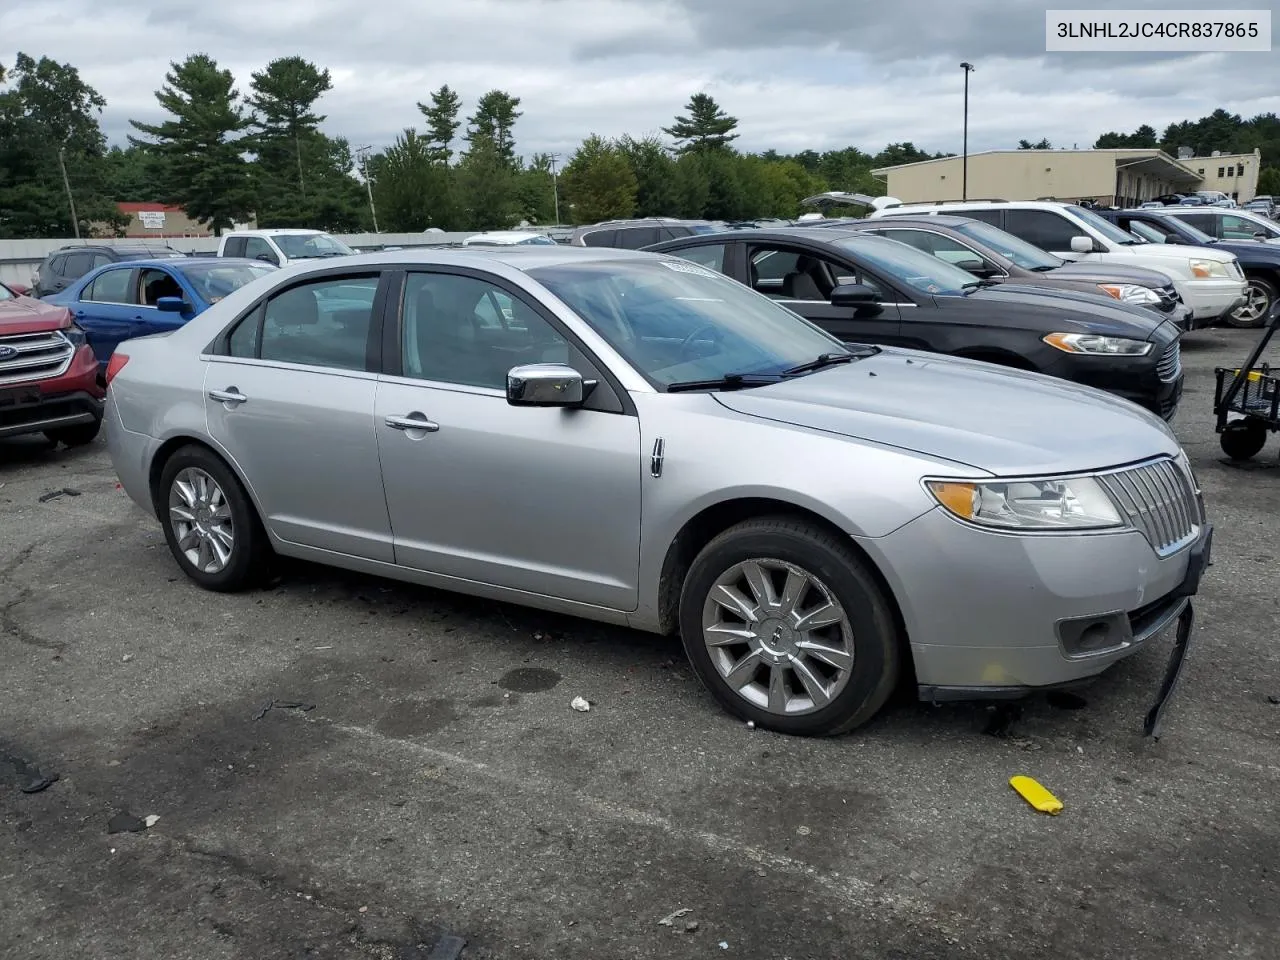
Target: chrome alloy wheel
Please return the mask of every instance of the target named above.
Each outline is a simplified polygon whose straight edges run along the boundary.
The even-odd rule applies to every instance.
[[[1252,326],[1257,324],[1266,313],[1269,305],[1269,297],[1265,289],[1250,280],[1246,290],[1246,301],[1232,312],[1232,317],[1240,326]]]
[[[198,467],[187,467],[175,476],[169,491],[169,517],[178,547],[187,559],[198,571],[208,574],[220,573],[227,565],[235,547],[235,534],[230,507],[223,490],[211,475]]]
[[[733,565],[715,581],[705,601],[702,618],[703,638],[712,662],[724,682],[751,705],[781,717],[813,712],[827,706],[844,688],[852,674],[854,642],[848,616],[839,601],[819,579],[795,565],[777,559],[752,559]]]

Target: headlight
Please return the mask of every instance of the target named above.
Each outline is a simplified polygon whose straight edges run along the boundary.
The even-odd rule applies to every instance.
[[[69,327],[61,329],[61,332],[65,338],[71,342],[74,346],[79,347],[87,342],[87,337],[85,331],[77,325],[73,323]]]
[[[1118,300],[1128,303],[1141,305],[1156,304],[1160,302],[1159,296],[1149,288],[1137,284],[1103,283],[1098,285],[1099,289]]]
[[[1151,349],[1151,342],[1085,333],[1051,333],[1042,337],[1043,341],[1064,352],[1078,354],[1124,356],[1145,356]]]
[[[1193,275],[1197,278],[1224,277],[1228,276],[1225,264],[1217,261],[1199,260],[1191,260],[1190,267]]]
[[[926,486],[941,505],[956,517],[979,525],[1008,529],[1045,530],[1068,529],[1100,529],[1122,526],[1124,522],[1115,506],[1096,480],[1086,477],[1065,480],[1032,480],[1001,482],[980,482],[933,480],[926,481]]]

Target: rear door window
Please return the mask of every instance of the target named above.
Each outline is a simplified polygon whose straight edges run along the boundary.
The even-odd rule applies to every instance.
[[[246,246],[247,238],[241,237],[233,237],[228,239],[225,245],[225,256],[230,257],[244,257],[246,254]]]
[[[93,254],[89,252],[77,252],[67,256],[66,261],[61,271],[61,275],[69,279],[76,279],[91,271],[93,264]]]
[[[727,248],[727,244],[705,244],[691,247],[678,251],[670,251],[681,258],[722,273],[724,272]]]
[[[1192,226],[1213,237],[1221,238],[1220,219],[1210,214],[1194,214],[1190,215],[1182,215],[1181,219]]]
[[[980,210],[967,210],[957,211],[957,215],[972,219],[979,220],[1001,228],[1004,211],[992,209]]]
[[[614,230],[601,230],[588,233],[583,236],[583,245],[589,247],[612,247],[616,246],[616,239],[618,231]]]
[[[622,229],[618,231],[617,245],[622,248],[636,250],[658,242],[661,238],[661,231],[659,227],[646,226]]]
[[[123,267],[106,270],[91,281],[80,298],[83,301],[102,303],[124,304],[129,303],[129,279],[133,272],[131,268]]]

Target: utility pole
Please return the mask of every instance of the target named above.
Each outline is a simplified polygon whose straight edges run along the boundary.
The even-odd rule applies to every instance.
[[[65,146],[60,146],[58,152],[58,160],[70,210],[71,218],[75,239],[79,240],[80,236],[78,224],[78,219],[70,186],[65,161]]]
[[[560,226],[560,219],[558,197],[558,181],[556,169],[556,165],[560,158],[560,154],[552,153],[549,154],[550,168],[553,181],[553,193],[555,213],[555,222],[556,226]]]
[[[377,222],[374,200],[370,178],[368,172],[368,157],[371,146],[365,145],[356,149],[357,155],[360,159],[362,176],[365,181],[373,225],[374,233],[380,233]]]
[[[964,72],[964,104],[963,137],[962,180],[962,200],[967,200],[967,142],[968,120],[969,88],[969,75],[975,68],[971,63],[963,61],[960,65]]]

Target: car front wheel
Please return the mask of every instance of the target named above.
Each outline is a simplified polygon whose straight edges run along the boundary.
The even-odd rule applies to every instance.
[[[237,478],[221,459],[205,448],[189,446],[176,451],[166,463],[161,476],[159,507],[167,542],[177,562],[191,579],[207,589],[223,592],[237,591],[254,585],[262,579],[271,550],[255,509]]]
[[[1230,326],[1241,328],[1254,328],[1262,326],[1271,307],[1276,301],[1280,293],[1273,283],[1260,277],[1250,275],[1247,279],[1246,297],[1245,302],[1227,315],[1227,321]]]
[[[816,526],[787,516],[744,521],[714,538],[694,560],[683,587],[680,608],[681,636],[694,669],[715,698],[731,712],[762,727],[797,735],[823,736],[839,734],[865,723],[883,706],[897,683],[901,661],[898,631],[889,601],[861,558],[844,538]]]

